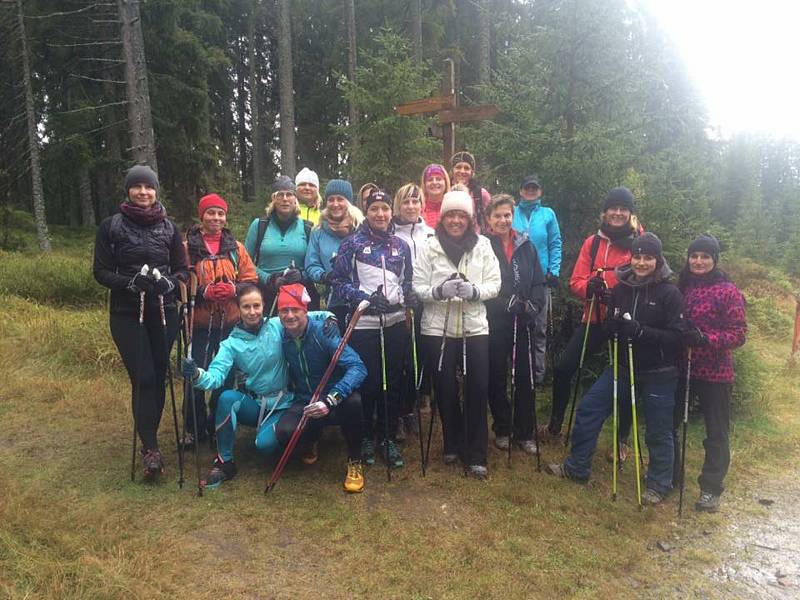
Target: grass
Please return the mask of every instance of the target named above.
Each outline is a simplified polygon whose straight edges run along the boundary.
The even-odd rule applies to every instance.
[[[645,598],[654,585],[667,596],[705,589],[702,576],[724,556],[724,540],[710,547],[703,541],[667,558],[653,557],[656,540],[693,537],[701,529],[723,532],[730,514],[675,518],[676,499],[665,506],[640,512],[635,504],[632,468],[622,472],[619,501],[610,502],[610,466],[603,459],[611,434],[603,433],[591,482],[583,487],[535,473],[533,461],[516,452],[511,470],[501,452],[490,450],[490,479],[486,484],[463,478],[459,470],[434,463],[425,479],[421,477],[414,437],[406,447],[407,466],[388,485],[380,465],[367,472],[367,491],[351,497],[341,492],[345,455],[335,431],[323,439],[321,462],[311,468],[292,463],[269,498],[261,493],[268,470],[253,448],[248,429],[241,431],[238,447],[239,478],[200,498],[194,496],[193,461],[188,457],[187,485],[180,491],[168,412],[162,422],[161,445],[167,452],[168,473],[163,484],[153,486],[128,481],[130,430],[129,386],[107,329],[107,314],[100,303],[58,302],[55,293],[38,303],[0,287],[0,366],[5,377],[0,392],[0,488],[0,597],[13,598],[314,598],[595,598],[628,591]],[[754,384],[748,407],[735,421],[730,492],[734,496],[760,477],[782,475],[800,454],[800,415],[796,412],[798,372],[785,367],[786,339],[755,330],[748,341],[750,361],[760,360],[769,387]],[[702,451],[702,425],[694,418],[689,441],[687,498],[693,502]],[[80,257],[86,248],[76,241],[61,257]],[[547,446],[544,460],[561,459],[564,448]],[[213,457],[206,447],[200,454],[204,472]],[[775,299],[776,310],[787,315],[789,300]],[[6,256],[22,270],[29,256]],[[1,287],[9,276],[0,272]]]

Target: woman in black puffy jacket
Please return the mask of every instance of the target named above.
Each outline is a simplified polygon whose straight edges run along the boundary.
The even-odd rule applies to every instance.
[[[166,216],[166,211],[158,199],[158,180],[154,171],[147,166],[136,165],[127,172],[124,184],[126,199],[120,206],[120,212],[104,220],[99,226],[96,237],[93,271],[95,279],[110,290],[110,330],[132,383],[132,406],[135,426],[142,444],[141,450],[146,478],[153,478],[164,471],[163,458],[158,446],[157,433],[165,401],[165,379],[171,347],[178,329],[178,319],[175,301],[175,288],[179,279],[187,281],[187,260],[179,229]],[[163,297],[166,322],[166,327],[162,326],[158,296]],[[140,299],[144,297],[143,323],[139,323]],[[152,275],[155,268],[164,276],[158,280]],[[142,274],[144,264],[150,268],[147,275]]]

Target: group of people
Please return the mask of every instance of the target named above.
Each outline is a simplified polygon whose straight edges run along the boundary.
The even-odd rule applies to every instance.
[[[449,168],[435,163],[425,167],[419,185],[409,181],[392,195],[370,183],[356,193],[348,180],[330,179],[321,195],[318,175],[306,167],[295,178],[277,177],[264,216],[252,221],[243,244],[226,227],[229,206],[217,193],[202,197],[197,208],[199,221],[182,236],[158,200],[158,179],[148,166],[133,166],[125,177],[125,198],[118,212],[98,228],[94,262],[95,278],[111,290],[111,332],[131,380],[135,435],[141,442],[145,476],[154,479],[164,468],[156,434],[163,411],[170,350],[180,334],[191,349],[180,367],[195,400],[184,404],[185,448],[216,438],[217,454],[203,484],[210,489],[235,476],[234,441],[238,423],[256,428],[255,446],[264,453],[280,454],[300,425],[299,457],[308,465],[317,461],[317,442],[325,425],[339,425],[347,446],[346,492],[364,489],[364,468],[381,457],[389,470],[405,466],[400,443],[412,432],[423,435],[415,415],[422,395],[441,418],[443,463],[461,463],[467,476],[487,478],[490,413],[495,447],[509,453],[513,446],[537,456],[541,444],[560,440],[573,378],[587,355],[599,352],[614,340],[613,362],[577,404],[570,451],[563,463],[547,465],[547,472],[580,482],[588,480],[599,433],[617,400],[620,415],[618,459],[627,459],[632,387],[643,409],[649,458],[643,502],[657,504],[670,493],[680,476],[677,437],[686,387],[698,398],[706,421],[705,461],[700,478],[699,510],[717,510],[730,459],[728,439],[733,375],[731,350],[745,342],[744,298],[717,265],[720,247],[712,236],[700,236],[690,246],[676,287],[659,240],[636,220],[633,194],[623,186],[610,191],[603,202],[599,229],[584,241],[568,289],[586,304],[582,320],[553,369],[553,400],[549,423],[536,427],[535,388],[544,382],[548,316],[561,270],[561,233],[555,211],[542,204],[542,184],[534,174],[522,179],[518,196],[489,194],[475,179],[475,158],[464,150],[453,155]],[[175,297],[181,297],[185,317],[180,319]],[[509,364],[513,399],[507,394]],[[617,344],[631,349],[616,356]]]

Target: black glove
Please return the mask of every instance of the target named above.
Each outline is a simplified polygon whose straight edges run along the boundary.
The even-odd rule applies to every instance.
[[[388,300],[382,292],[382,286],[379,286],[378,290],[369,296],[368,300],[370,304],[370,308],[374,314],[384,314],[390,311],[390,304]]]
[[[690,347],[700,347],[707,346],[710,342],[709,338],[698,329],[695,327],[684,332],[682,336],[683,345]]]
[[[559,283],[559,277],[552,273],[547,273],[546,278],[546,285],[551,288],[557,288]]]
[[[587,286],[586,297],[589,301],[593,296],[601,299],[607,287],[606,283],[600,274],[598,274],[589,279]]]
[[[154,280],[153,289],[154,292],[159,295],[164,296],[171,292],[175,288],[174,284],[169,277],[165,276],[161,276],[158,280]]]
[[[411,288],[404,296],[404,304],[406,307],[414,309],[418,307],[421,303],[420,299],[417,293]]]
[[[620,334],[629,339],[633,339],[639,335],[641,331],[641,325],[637,320],[631,319],[619,318],[619,330]]]
[[[522,315],[526,313],[525,306],[525,302],[515,294],[511,296],[507,306],[507,312],[517,315]]]
[[[131,290],[138,293],[144,292],[145,293],[152,293],[154,290],[155,280],[149,276],[138,273],[129,281],[128,288]]]
[[[288,268],[284,273],[279,275],[276,279],[276,287],[279,288],[285,285],[288,285],[300,282],[302,278],[302,274],[298,269],[294,268]]]
[[[620,319],[617,317],[608,317],[603,323],[603,330],[610,336],[620,333]]]

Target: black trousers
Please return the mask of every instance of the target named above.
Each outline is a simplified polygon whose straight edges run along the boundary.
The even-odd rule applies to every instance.
[[[417,364],[417,378],[421,375],[425,375],[423,366],[425,365],[424,358],[424,345],[421,340],[420,326],[421,320],[421,310],[415,312],[413,339],[411,338],[412,334],[410,330],[410,320],[406,324],[406,330],[408,338],[403,366],[403,373],[401,379],[401,407],[400,414],[405,415],[414,414],[417,399],[413,350],[412,342],[416,340]]]
[[[552,407],[549,428],[552,433],[558,433],[563,426],[566,410],[571,399],[572,379],[579,367],[580,357],[586,325],[582,323],[573,333],[563,353],[554,368],[553,373]],[[591,355],[601,352],[606,346],[607,338],[600,325],[592,324],[588,336],[585,360]],[[620,441],[624,441],[629,437],[632,421],[632,414],[630,402],[620,402],[618,405]],[[624,352],[626,347],[620,342],[619,352]]]
[[[698,483],[702,491],[720,495],[724,492],[724,481],[730,466],[730,412],[732,385],[728,383],[717,383],[692,379],[690,383],[690,404],[693,397],[697,399],[705,420],[706,437],[703,443],[705,451],[704,460]],[[676,391],[675,414],[674,422],[675,426],[674,436],[675,444],[675,474],[676,484],[680,483],[681,439],[680,423],[682,423],[685,397],[685,380],[683,380]]]
[[[165,399],[165,383],[170,351],[178,329],[178,321],[177,310],[174,304],[165,307],[166,329],[162,326],[159,308],[149,303],[145,308],[144,321],[141,326],[138,321],[138,314],[123,314],[111,313],[110,318],[110,330],[130,379],[132,388],[131,405],[138,434],[144,449],[158,449],[157,433],[163,411]]]
[[[382,383],[382,369],[380,335],[378,329],[354,329],[349,345],[359,354],[367,369],[367,375],[360,389],[364,421],[364,438],[374,439],[376,435],[380,438],[384,438],[388,430],[388,438],[394,440],[396,434],[398,417],[400,413],[402,368],[408,336],[405,325],[402,321],[384,329],[384,335],[387,396],[388,402],[384,402]],[[388,403],[388,416],[385,409]]]
[[[221,341],[227,338],[232,328],[224,326],[220,327],[220,316],[216,315],[214,320],[210,322],[211,327],[194,327],[192,335],[192,357],[200,368],[206,369],[217,352]],[[214,417],[219,397],[224,390],[234,388],[235,370],[232,369],[221,388],[211,391],[208,410],[206,408],[204,391],[198,388],[194,389],[195,411],[198,433],[198,437],[202,440],[215,431]],[[183,414],[187,432],[193,432],[193,424],[187,393],[183,408]]]
[[[490,318],[488,399],[493,421],[492,429],[497,436],[510,436],[512,427],[511,420],[511,409],[507,394],[508,369],[512,359],[514,333],[514,315],[509,314]],[[520,322],[517,327],[514,411],[513,436],[516,440],[523,441],[533,439],[534,421],[534,396],[531,384],[531,375],[528,348],[530,331],[526,323]],[[535,349],[531,346],[531,356],[535,363]]]
[[[463,377],[464,400],[465,410],[459,403],[458,383],[456,377],[457,368],[462,368],[463,354],[462,338],[446,338],[441,372],[437,371],[442,338],[437,336],[422,336],[423,343],[426,348],[427,366],[432,376],[434,393],[442,421],[444,454],[459,454],[464,464],[486,466],[487,462],[488,428],[487,412],[489,367],[489,335],[466,337],[466,362],[467,372]]]
[[[323,429],[327,426],[338,425],[347,445],[348,459],[353,460],[361,460],[360,444],[362,437],[362,412],[361,399],[358,392],[354,392],[348,398],[344,399],[326,416],[322,418],[309,420],[300,438],[300,445],[313,443],[320,439]],[[305,406],[305,402],[295,402],[287,409],[282,414],[276,425],[276,435],[281,445],[285,447],[301,418]]]

